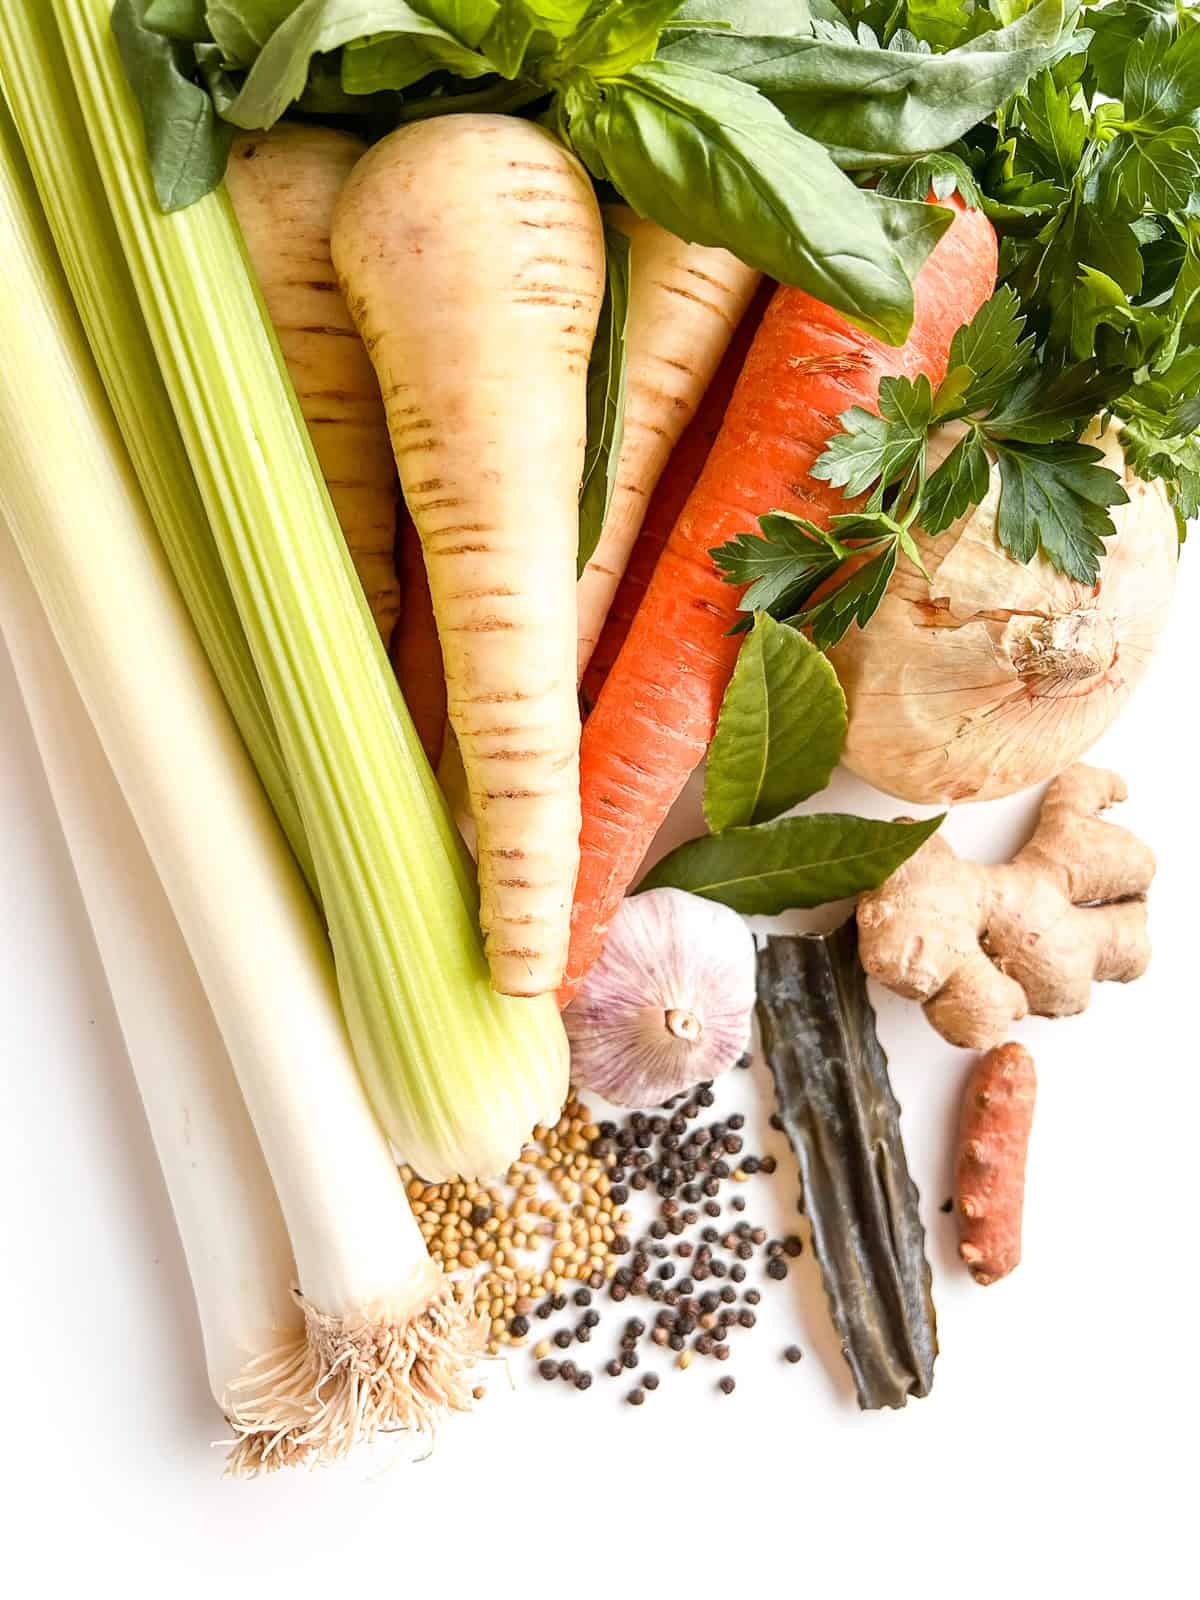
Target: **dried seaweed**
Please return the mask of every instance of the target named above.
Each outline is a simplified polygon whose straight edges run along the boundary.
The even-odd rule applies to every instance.
[[[937,1350],[936,1325],[917,1191],[910,1177],[899,1127],[899,1107],[892,1090],[859,957],[854,917],[832,934],[770,937],[758,956],[758,1011],[767,1060],[774,1077],[781,1119],[800,1163],[803,1208],[812,1225],[813,1243],[835,1324],[864,1409],[904,1406],[908,1396],[929,1394]]]

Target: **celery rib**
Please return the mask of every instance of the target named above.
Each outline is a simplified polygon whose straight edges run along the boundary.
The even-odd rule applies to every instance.
[[[245,259],[231,208],[222,190],[169,217],[158,212],[147,170],[139,120],[110,31],[108,0],[54,0],[52,8],[117,235],[293,781],[334,946],[342,997],[361,1069],[378,1114],[407,1160],[427,1177],[491,1175],[512,1161],[534,1124],[555,1116],[566,1088],[566,1046],[554,999],[510,1000],[492,992],[479,935],[474,877],[389,670]],[[48,84],[41,110],[54,125],[65,85]]]
[[[23,7],[0,7],[0,83],[33,170],[39,195],[94,356],[174,576],[252,760],[309,886],[316,893],[315,874],[291,780],[194,478],[144,326],[73,91],[57,31]],[[52,84],[57,109],[53,120],[42,115],[45,93]]]

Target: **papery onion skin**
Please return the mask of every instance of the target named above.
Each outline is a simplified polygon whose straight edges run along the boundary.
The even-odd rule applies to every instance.
[[[1009,558],[994,538],[1000,479],[995,467],[986,499],[935,539],[921,533],[916,541],[933,582],[929,586],[911,564],[901,559],[892,587],[865,630],[854,627],[829,654],[847,697],[850,724],[842,760],[852,772],[888,794],[916,803],[949,804],[1000,798],[1051,778],[1082,756],[1124,709],[1162,636],[1172,593],[1178,553],[1177,525],[1163,484],[1139,480],[1127,466],[1115,430],[1091,437],[1123,484],[1130,502],[1111,511],[1117,534],[1107,541],[1098,583],[1089,589],[1057,572],[1040,554],[1026,566]]]
[[[656,1106],[729,1068],[748,1051],[755,992],[755,950],[753,936],[738,914],[724,906],[673,888],[660,888],[624,900],[614,920],[602,951],[563,1017],[571,1048],[571,1082],[626,1108]]]

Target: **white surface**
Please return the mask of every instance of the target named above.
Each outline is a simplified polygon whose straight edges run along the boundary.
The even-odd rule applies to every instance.
[[[1040,1090],[1028,1181],[1025,1260],[1012,1281],[981,1291],[956,1267],[953,1220],[937,1209],[950,1190],[950,1130],[968,1057],[944,1045],[907,1003],[879,996],[880,1017],[930,1240],[942,1348],[933,1395],[899,1413],[860,1415],[836,1351],[811,1261],[764,1297],[764,1318],[731,1363],[671,1375],[638,1413],[618,1400],[628,1385],[602,1378],[588,1395],[528,1382],[528,1357],[514,1362],[515,1390],[497,1368],[478,1416],[454,1420],[421,1463],[385,1447],[330,1472],[243,1485],[224,1481],[186,1271],[101,972],[7,659],[0,649],[0,1051],[4,1072],[0,1167],[5,1295],[0,1327],[6,1442],[0,1469],[5,1590],[36,1597],[85,1592],[133,1596],[376,1593],[644,1595],[669,1582],[854,1596],[1179,1595],[1194,1593],[1196,1273],[1197,1004],[1195,715],[1200,611],[1189,552],[1169,638],[1133,708],[1092,755],[1127,776],[1133,797],[1117,815],[1156,847],[1161,869],[1152,896],[1153,968],[1134,988],[1099,988],[1085,1017],[1018,1030],[1038,1058]],[[958,848],[997,860],[1022,837],[1037,796],[957,811],[946,830]],[[722,1115],[744,1097],[749,1131],[763,1130],[772,1104],[762,1067],[723,1080]],[[795,1168],[784,1158],[773,1186],[756,1179],[748,1214],[781,1228],[794,1204]],[[819,805],[894,815],[897,805],[840,778]],[[795,1336],[807,1351],[800,1367],[784,1366],[778,1351]],[[739,1381],[731,1398],[714,1390],[726,1371]]]

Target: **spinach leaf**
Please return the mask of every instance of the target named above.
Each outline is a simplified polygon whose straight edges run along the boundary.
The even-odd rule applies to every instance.
[[[144,27],[187,43],[199,43],[210,39],[205,0],[149,0],[143,19]]]
[[[784,818],[750,827],[738,827],[682,845],[657,864],[638,885],[638,890],[672,886],[713,899],[747,915],[775,915],[792,908],[809,908],[856,895],[879,885],[939,827],[943,817],[907,824],[881,822],[843,814],[821,814]]]
[[[395,77],[411,83],[438,65],[451,66],[457,76],[477,76],[492,70],[485,57],[470,51],[446,31],[403,0],[303,0],[271,36],[252,65],[239,96],[226,113],[226,119],[243,128],[269,128],[304,91],[313,57],[376,34],[398,35],[401,42],[366,43],[361,49],[366,61],[356,67],[357,50],[346,52],[342,70],[363,89],[396,88],[402,84],[386,80],[390,61]],[[427,63],[415,76],[405,77],[418,59]]]
[[[629,295],[630,239],[621,230],[605,224],[607,269],[606,290],[589,363],[587,379],[587,446],[581,486],[578,567],[580,576],[596,548],[607,516],[615,484],[623,434],[626,376],[626,333]]]
[[[708,70],[657,59],[568,100],[570,137],[597,176],[608,176],[636,211],[688,241],[728,248],[745,262],[785,282],[799,285],[888,343],[903,342],[912,321],[912,286],[876,206],[840,173],[820,146],[789,128],[781,114],[753,88]]]
[[[838,164],[849,169],[870,168],[936,150],[954,142],[1022,87],[1058,54],[1064,29],[1064,0],[1042,0],[1034,9],[1007,28],[985,34],[943,55],[914,54],[815,37],[745,37],[717,31],[672,34],[662,53],[666,58],[714,70],[756,87],[782,111],[793,127],[827,146]]]
[[[743,645],[722,702],[716,732],[708,753],[703,804],[709,827],[715,833],[731,827],[768,821],[825,787],[841,755],[847,724],[846,700],[829,659],[797,631],[760,612]]]
[[[112,25],[123,66],[141,112],[148,159],[156,196],[165,213],[186,207],[217,186],[223,176],[234,131],[218,120],[210,96],[188,76],[193,61],[187,45],[145,26],[146,0],[116,0],[112,15]]]

